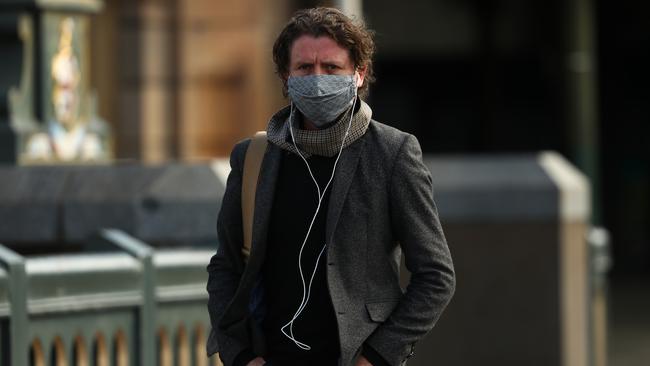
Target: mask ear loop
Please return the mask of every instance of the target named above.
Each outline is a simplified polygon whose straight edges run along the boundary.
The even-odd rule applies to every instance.
[[[281,331],[284,335],[295,343],[298,348],[305,350],[311,350],[310,346],[297,340],[294,334],[293,329],[294,322],[300,315],[306,307],[310,297],[312,283],[322,255],[328,244],[324,244],[317,258],[312,274],[311,274],[308,286],[306,285],[305,278],[302,268],[302,254],[321,206],[322,201],[328,188],[333,180],[337,165],[351,127],[353,117],[357,99],[356,72],[354,73],[353,80],[355,93],[350,115],[349,123],[336,159],[333,168],[331,176],[321,194],[320,186],[315,178],[308,162],[296,144],[292,126],[293,122],[293,103],[291,101],[289,121],[289,127],[292,140],[295,149],[304,162],[317,189],[318,201],[316,211],[311,221],[306,235],[301,246],[298,257],[298,264],[303,290],[302,299],[300,305],[289,322],[281,327]],[[285,330],[289,326],[289,335]]]

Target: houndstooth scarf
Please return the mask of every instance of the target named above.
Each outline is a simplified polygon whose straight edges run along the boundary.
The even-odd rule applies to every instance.
[[[327,128],[320,130],[305,130],[300,128],[301,113],[295,107],[292,119],[293,132],[298,146],[305,157],[313,155],[332,157],[338,154],[343,139],[347,130],[350,116],[349,110],[342,114],[334,124]],[[297,153],[291,138],[289,127],[290,105],[282,109],[272,116],[267,126],[267,137],[270,142],[285,150]],[[359,98],[356,110],[352,119],[352,124],[343,148],[347,147],[363,135],[367,130],[372,114],[371,108]]]

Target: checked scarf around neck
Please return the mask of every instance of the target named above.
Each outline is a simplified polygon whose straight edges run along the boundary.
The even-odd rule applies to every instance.
[[[320,130],[305,130],[300,128],[301,114],[295,107],[291,122],[289,121],[290,111],[290,105],[282,109],[272,116],[267,126],[267,137],[270,142],[283,149],[298,154],[291,140],[291,134],[289,130],[289,123],[292,123],[296,143],[305,157],[313,155],[332,157],[337,155],[348,126],[350,115],[349,109],[338,118],[330,127]],[[363,101],[358,98],[356,110],[352,118],[352,124],[343,148],[345,148],[354,142],[366,132],[372,116],[372,109]]]

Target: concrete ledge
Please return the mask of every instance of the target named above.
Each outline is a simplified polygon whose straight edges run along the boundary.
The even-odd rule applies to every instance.
[[[443,222],[466,221],[477,222],[524,221],[558,218],[558,211],[561,218],[581,218],[588,217],[588,185],[583,175],[557,153],[546,152],[538,154],[518,155],[437,156],[424,156],[425,164],[431,172],[434,184],[435,198]]]
[[[540,165],[558,188],[560,192],[560,218],[567,221],[584,220],[589,220],[591,213],[591,207],[590,202],[591,190],[588,178],[562,156],[555,152],[543,152],[538,155],[538,161]]]
[[[216,244],[216,220],[225,186],[208,164],[169,164],[156,166],[138,165],[70,166],[53,167],[49,166],[0,167],[0,226],[0,240],[11,245],[61,245],[65,243],[82,243],[100,229],[108,227],[120,229],[142,240],[155,244]]]

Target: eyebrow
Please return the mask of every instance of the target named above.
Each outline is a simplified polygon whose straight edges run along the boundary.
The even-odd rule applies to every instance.
[[[308,65],[312,65],[315,63],[312,61],[296,61],[295,64],[297,66]]]
[[[320,63],[324,65],[332,65],[341,67],[345,66],[343,61],[329,60],[322,60]],[[296,66],[309,65],[314,65],[315,62],[312,60],[304,60],[306,61],[297,60],[295,63]]]

